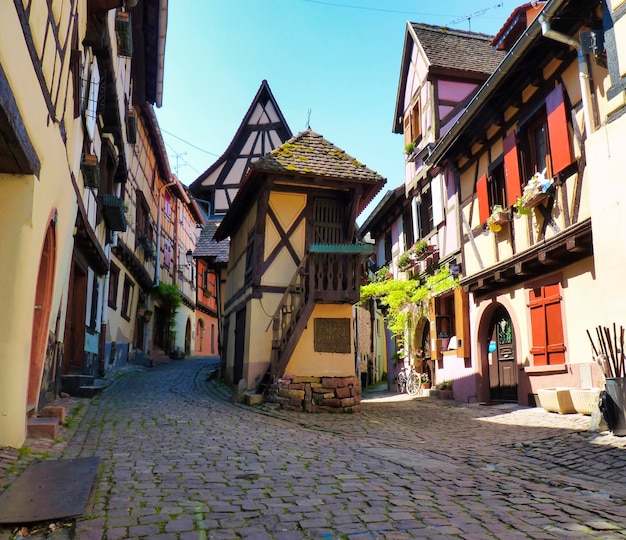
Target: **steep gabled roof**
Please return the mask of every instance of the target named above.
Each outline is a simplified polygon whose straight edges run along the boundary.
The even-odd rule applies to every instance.
[[[213,237],[219,225],[221,220],[212,219],[208,221],[203,228],[194,250],[194,257],[201,257],[212,258],[215,263],[227,263],[229,258],[229,246],[230,242],[227,240],[220,242],[216,242]]]
[[[251,165],[255,169],[262,169],[270,171],[278,171],[345,179],[378,182],[383,181],[382,176],[370,169],[311,129],[299,133],[281,146]]]
[[[402,119],[404,112],[404,101],[412,53],[414,44],[421,48],[427,57],[429,72],[454,77],[462,77],[479,81],[485,81],[504,58],[504,53],[493,49],[490,44],[493,37],[485,34],[420,23],[407,22],[404,47],[403,51],[392,133],[403,133]]]
[[[235,197],[238,189],[248,171],[250,164],[255,160],[276,148],[291,137],[292,133],[272,93],[267,81],[263,80],[254,98],[230,144],[223,154],[189,186],[190,193],[202,202],[212,201],[211,214],[225,214]]]
[[[337,188],[337,183],[345,184],[345,188],[355,188],[357,184],[361,186],[357,210],[359,214],[387,181],[381,175],[370,169],[311,129],[307,129],[294,137],[253,164],[241,187],[231,207],[218,228],[214,237],[219,241],[225,239],[241,222],[242,214],[254,201],[258,195],[259,184],[255,179],[269,174],[276,173],[289,179],[289,183],[316,187],[326,183]]]
[[[447,69],[458,71],[480,73],[487,75],[491,74],[502,60],[504,55],[493,50],[491,46],[492,36],[484,34],[419,23],[410,23],[412,29],[415,36],[419,41],[429,61],[431,67]]]

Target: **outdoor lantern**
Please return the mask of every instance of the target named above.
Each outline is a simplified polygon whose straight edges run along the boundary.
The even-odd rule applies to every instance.
[[[193,253],[191,249],[189,249],[186,253],[186,260],[189,265],[191,265],[193,261]]]

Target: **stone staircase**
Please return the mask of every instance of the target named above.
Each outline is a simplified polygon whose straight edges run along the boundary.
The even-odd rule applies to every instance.
[[[66,412],[64,407],[60,406],[46,406],[40,411],[39,416],[29,416],[27,419],[27,437],[36,438],[55,439],[57,435],[60,423],[65,420]],[[29,403],[29,415],[34,413],[34,408]]]
[[[97,379],[93,376],[89,375],[69,374],[62,376],[61,387],[61,391],[75,397],[80,397],[91,398],[101,392],[105,384],[99,384]]]

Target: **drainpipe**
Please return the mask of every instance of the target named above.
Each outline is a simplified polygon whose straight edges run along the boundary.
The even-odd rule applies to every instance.
[[[154,287],[158,287],[160,283],[160,250],[162,210],[161,209],[161,199],[163,191],[168,187],[176,184],[176,179],[165,184],[159,188],[158,195],[157,231],[156,244],[155,269],[155,282]]]
[[[577,51],[581,92],[586,136],[588,136],[595,131],[595,122],[590,87],[590,78],[587,61],[580,42],[571,36],[561,33],[552,29],[548,18],[541,14],[539,19],[543,36],[549,39],[563,43],[572,47]]]

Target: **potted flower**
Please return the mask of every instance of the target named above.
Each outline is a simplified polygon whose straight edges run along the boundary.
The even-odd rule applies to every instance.
[[[524,206],[522,197],[520,196],[513,205],[514,210],[518,216],[525,215],[530,215],[531,213],[531,209]]]
[[[425,389],[430,389],[431,387],[431,382],[429,377],[427,373],[421,373],[420,377],[421,379],[422,387]]]
[[[492,208],[492,212],[487,222],[490,230],[493,232],[497,232],[501,230],[501,225],[508,221],[508,215],[501,205],[494,205]]]
[[[408,157],[409,156],[412,154],[416,147],[416,143],[413,141],[412,141],[405,146],[405,153]]]
[[[398,260],[398,267],[402,270],[404,270],[408,268],[412,265],[412,261],[409,252],[405,252]]]
[[[522,199],[521,203],[525,208],[529,209],[533,208],[549,197],[550,193],[549,191],[553,184],[553,179],[545,177],[545,168],[544,171],[535,173],[524,187],[521,199]]]

